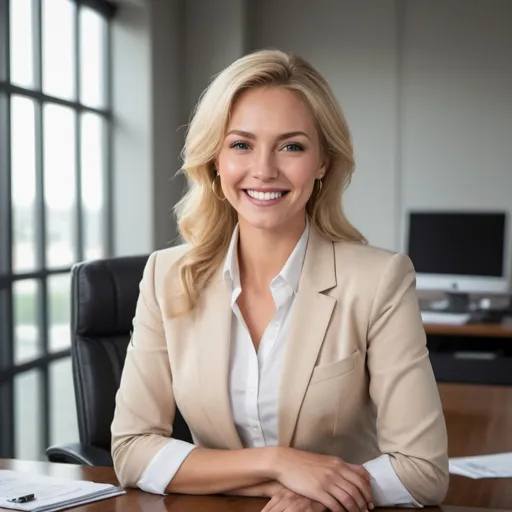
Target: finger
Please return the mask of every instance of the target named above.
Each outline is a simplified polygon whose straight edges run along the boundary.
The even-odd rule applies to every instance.
[[[270,500],[265,506],[262,510],[262,512],[270,512],[272,511],[274,506],[279,502],[279,500],[276,495],[270,499]]]
[[[356,487],[362,495],[368,507],[373,506],[373,497],[370,483],[361,477],[360,474],[353,471],[350,469],[347,471],[342,471],[340,472],[342,476],[345,480],[349,482]]]
[[[346,466],[350,467],[351,469],[357,473],[366,480],[370,480],[371,476],[369,472],[363,466],[354,464],[346,463]]]
[[[276,496],[268,502],[266,507],[261,512],[283,512],[284,510],[288,510],[288,508],[291,504],[293,500],[289,497],[283,497]]]
[[[325,510],[324,506],[320,503],[314,501],[304,497],[299,497],[296,501],[290,508],[291,511],[304,512],[314,512],[315,508],[314,507],[315,502],[317,506],[317,510],[319,510],[318,506],[321,506],[321,510]]]
[[[311,501],[309,500],[304,500],[306,501],[301,501],[293,504],[289,509],[286,509],[286,512],[312,512],[315,510],[312,508]]]
[[[262,510],[262,512],[270,512],[276,504],[283,500],[284,498],[289,497],[294,494],[286,488],[282,488],[284,489],[281,489],[276,493]]]
[[[268,511],[271,512],[283,512],[286,510],[285,506],[282,502],[278,502],[274,504],[274,506]]]
[[[346,491],[337,485],[335,485],[328,491],[335,499],[346,511],[351,512],[358,512],[366,510],[366,503],[362,510],[359,507],[357,503],[353,497]]]
[[[334,512],[344,512],[344,509],[342,505],[335,496],[328,492],[324,492],[318,497],[313,498],[316,500],[329,510],[329,511]],[[341,490],[337,487],[338,491]]]
[[[288,507],[284,509],[285,511],[286,512],[308,512],[312,510],[310,506],[311,501],[308,499],[297,499],[292,502]]]
[[[340,480],[342,481],[336,482],[336,485],[348,494],[354,500],[357,505],[358,509],[362,512],[367,511],[369,506],[367,501],[356,485],[353,484],[349,481],[345,479]]]

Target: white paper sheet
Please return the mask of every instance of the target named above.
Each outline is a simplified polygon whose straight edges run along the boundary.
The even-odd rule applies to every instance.
[[[474,479],[487,478],[508,478],[512,477],[512,452],[503,453],[488,455],[454,458],[450,458],[449,463],[449,473],[465,476]]]
[[[24,511],[32,511],[51,512],[90,502],[115,496],[125,494],[124,490],[109,484],[100,484],[92,482],[58,478],[0,469],[0,508],[5,508]],[[18,504],[7,501],[14,497],[22,496],[34,493],[36,499],[23,504]]]

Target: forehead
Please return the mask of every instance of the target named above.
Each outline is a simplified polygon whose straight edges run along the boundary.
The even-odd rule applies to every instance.
[[[261,131],[283,132],[294,131],[316,132],[315,120],[311,111],[299,94],[283,87],[260,87],[244,91],[234,102],[228,124],[228,130],[235,129],[250,131],[254,133]]]

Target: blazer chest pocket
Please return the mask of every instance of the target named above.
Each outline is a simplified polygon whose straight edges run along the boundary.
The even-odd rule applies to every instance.
[[[314,368],[310,382],[310,385],[340,376],[351,371],[355,366],[359,351],[357,351],[352,354],[340,360],[334,362],[321,365]]]

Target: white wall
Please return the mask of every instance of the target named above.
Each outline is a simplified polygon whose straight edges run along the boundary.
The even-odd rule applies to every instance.
[[[357,170],[344,202],[350,219],[376,245],[393,249],[402,249],[402,223],[408,208],[504,208],[512,214],[512,120],[512,34],[508,22],[512,17],[511,0],[300,0],[215,0],[155,0],[134,6],[126,28],[132,27],[131,34],[116,35],[124,57],[115,64],[125,75],[115,90],[116,104],[123,106],[123,117],[119,118],[123,152],[116,150],[116,211],[126,212],[116,218],[120,254],[168,245],[175,237],[174,219],[169,215],[183,188],[183,178],[171,179],[179,166],[179,155],[187,121],[200,94],[215,74],[249,49],[275,47],[295,51],[307,58],[327,77],[347,116],[354,137]],[[146,14],[133,11],[146,9]]]
[[[311,61],[328,79],[345,112],[354,135],[357,171],[346,201],[348,216],[373,244],[401,250],[402,222],[407,208],[502,208],[512,213],[512,29],[512,2],[508,0],[394,0],[319,0],[315,2],[290,0],[260,0],[252,9],[250,33],[252,48],[277,47],[298,52]]]
[[[120,6],[112,30],[113,62],[113,108],[114,116],[113,151],[114,235],[114,254],[120,255],[148,253],[153,247],[154,243],[152,228],[153,222],[153,175],[151,81],[151,59],[150,20],[148,8],[142,4],[132,3]]]
[[[250,44],[254,49],[272,47],[295,52],[307,59],[327,78],[344,111],[353,134],[357,168],[351,185],[347,192],[345,204],[349,218],[374,244],[387,247],[393,246],[398,236],[396,225],[397,212],[396,181],[397,177],[396,130],[397,118],[396,33],[395,6],[393,0],[321,0],[314,2],[298,2],[294,0],[260,0],[252,7]]]
[[[187,63],[184,57],[184,46],[183,7],[178,0],[154,0],[151,4],[151,48],[152,110],[153,200],[153,219],[152,224],[153,248],[162,248],[174,245],[177,237],[176,223],[173,213],[173,207],[179,200],[182,195],[185,184],[183,176],[176,174],[181,166],[180,153],[184,139],[184,130],[179,128],[187,124],[188,112],[183,103],[184,80],[182,71]]]
[[[406,4],[403,63],[403,161],[403,199],[405,208],[503,209],[512,214],[512,3],[508,0],[431,0],[427,2],[411,0]]]
[[[245,13],[246,4],[244,0],[190,0],[184,2],[184,21],[185,33],[184,66],[181,70],[184,77],[184,95],[182,99],[190,115],[202,92],[215,75],[235,60],[244,54],[245,46]]]
[[[201,93],[215,74],[244,53],[245,43],[245,0],[215,0],[215,5],[209,0],[118,0],[118,10],[113,29],[113,65],[115,130],[114,135],[114,186],[115,238],[114,251],[116,255],[141,254],[176,243],[177,231],[172,209],[182,195],[185,184],[184,177],[176,174],[181,166],[180,154],[184,140],[185,131],[191,112]]]

